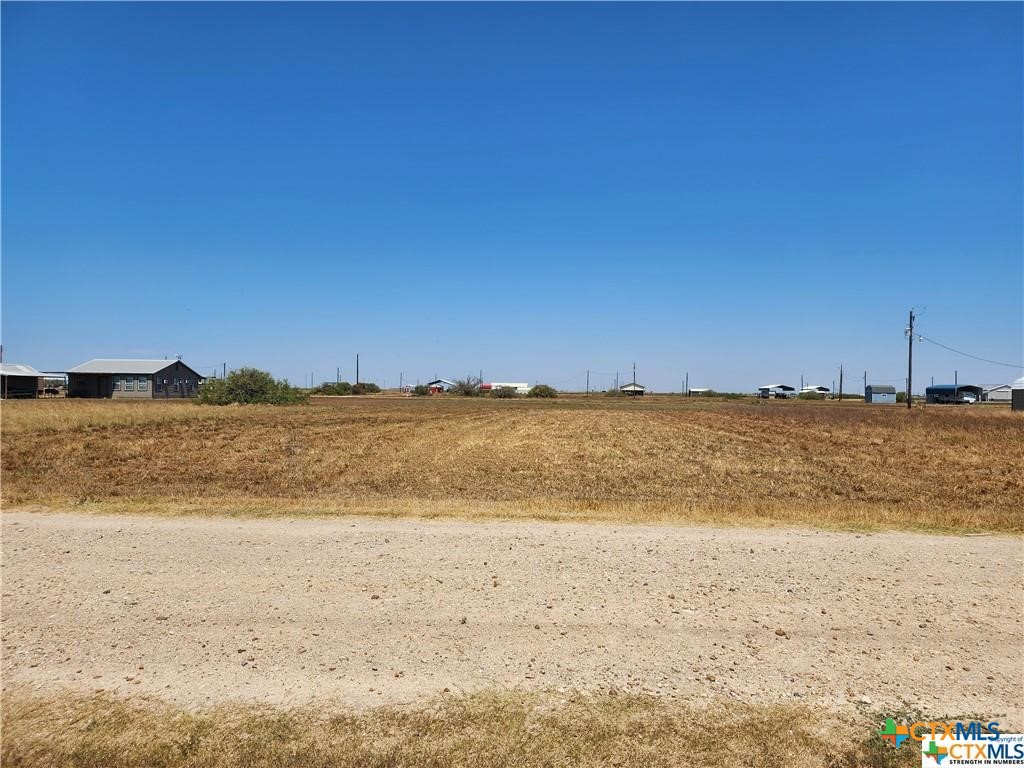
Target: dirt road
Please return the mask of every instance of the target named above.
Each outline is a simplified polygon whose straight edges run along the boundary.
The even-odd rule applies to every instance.
[[[959,538],[901,534],[864,535],[794,531],[557,524],[339,520],[152,519],[16,512],[3,514],[2,627],[4,684],[156,695],[193,707],[236,699],[288,705],[331,700],[350,706],[412,703],[442,692],[494,687],[640,691],[697,702],[721,697],[752,701],[802,701],[842,709],[860,706],[878,712],[910,707],[934,716],[970,713],[1020,723],[1024,685],[1024,547],[1019,539],[996,537]]]

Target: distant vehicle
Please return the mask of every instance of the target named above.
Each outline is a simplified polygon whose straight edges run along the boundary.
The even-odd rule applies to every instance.
[[[976,396],[970,393],[961,394],[960,402],[968,404],[973,404],[977,402]]]

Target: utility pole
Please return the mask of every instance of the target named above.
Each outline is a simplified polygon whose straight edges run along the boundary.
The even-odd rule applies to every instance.
[[[843,366],[841,363],[840,367],[839,388],[839,400],[842,401],[843,397]]]
[[[340,383],[340,367],[336,367],[336,384]]]
[[[689,375],[687,371],[685,375],[685,380],[684,387],[686,396],[689,397],[689,392],[688,379]]]
[[[804,376],[805,375],[801,374],[801,392],[804,388]]]
[[[634,361],[633,366],[633,374],[632,383],[635,388],[636,382],[636,365]]]
[[[404,373],[400,371],[400,382],[399,391],[401,391],[403,387],[404,379]]]
[[[958,387],[958,370],[954,370],[954,399],[956,396],[956,390]]]
[[[906,397],[908,410],[912,405],[912,357],[915,314],[911,308],[909,315],[908,325],[906,331],[908,339],[908,363],[907,386]]]
[[[588,368],[586,375],[586,396],[589,396],[589,386],[590,372]]]
[[[359,361],[359,355],[357,352],[356,357],[356,379],[354,383],[357,384],[360,382]]]
[[[865,369],[864,374],[864,390],[866,394],[867,378],[867,372]]]
[[[615,388],[617,392],[619,388],[619,374],[620,373],[616,372],[615,377]]]
[[[222,362],[222,369],[223,373],[222,378],[226,378],[226,362]]]

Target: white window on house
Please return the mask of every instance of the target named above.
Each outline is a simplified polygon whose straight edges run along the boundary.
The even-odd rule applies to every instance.
[[[148,388],[148,380],[146,376],[137,376],[137,387],[138,391],[146,391]]]
[[[163,385],[167,381],[156,376],[155,381],[155,392],[163,392]]]
[[[175,377],[173,381],[173,390],[179,393],[181,384],[181,378]]]
[[[119,375],[115,375],[112,377],[113,387],[113,391],[121,391],[121,378]]]
[[[126,391],[134,391],[134,376],[127,375],[123,377],[123,389]]]

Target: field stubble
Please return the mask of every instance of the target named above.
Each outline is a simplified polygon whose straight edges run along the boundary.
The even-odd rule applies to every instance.
[[[859,404],[698,402],[666,397],[637,402],[594,396],[545,402],[454,399],[341,398],[331,404],[287,407],[201,407],[186,403],[135,403],[68,401],[12,402],[3,406],[3,499],[6,506],[66,507],[124,512],[268,515],[349,514],[603,520],[797,524],[1021,532],[1024,526],[1024,420],[1002,408],[932,407],[912,410]]]

